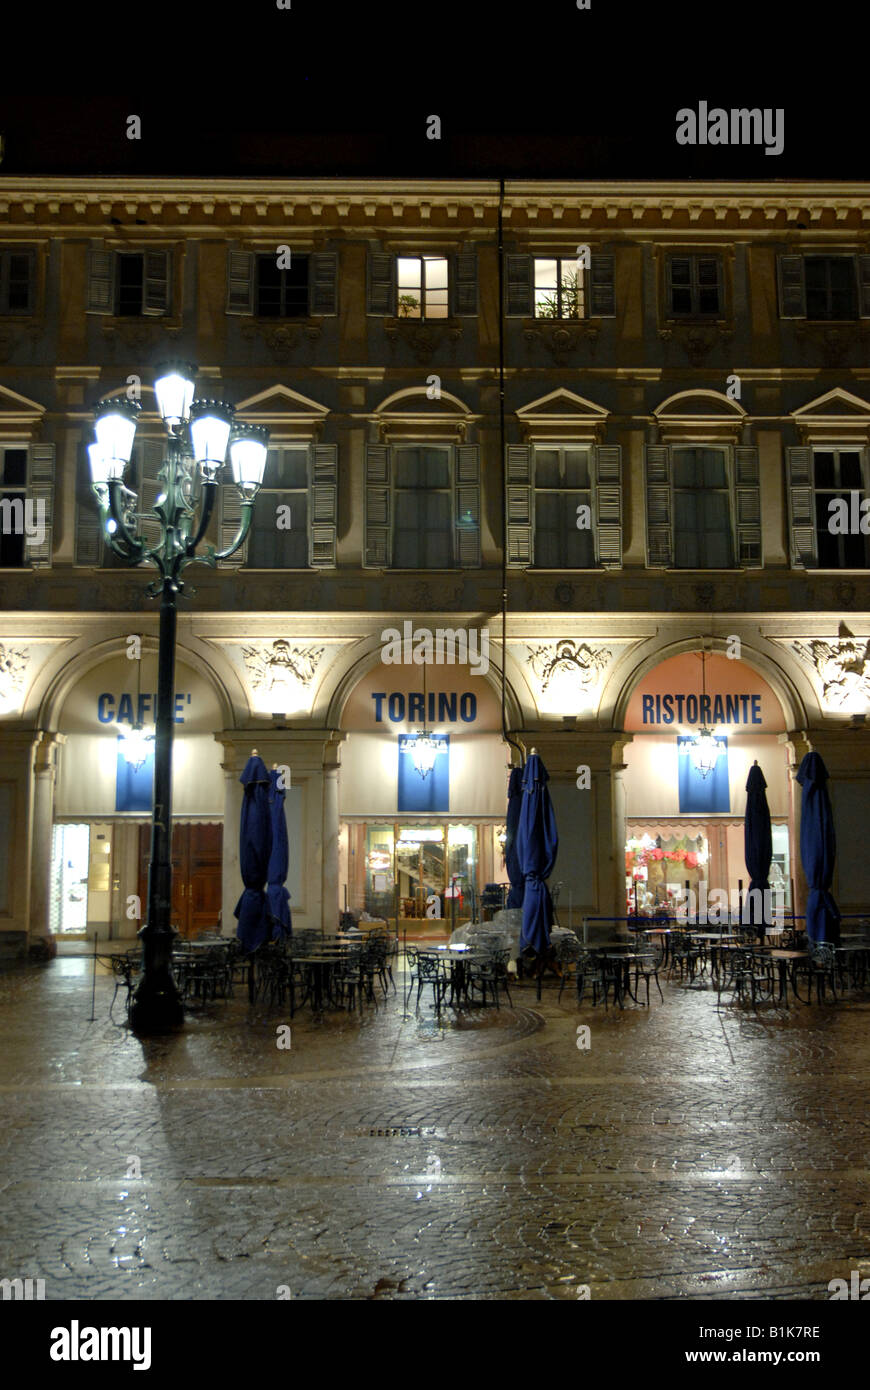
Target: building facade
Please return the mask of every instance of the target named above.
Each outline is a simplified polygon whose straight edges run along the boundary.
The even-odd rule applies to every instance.
[[[106,395],[138,394],[143,405],[129,481],[147,508],[158,492],[162,431],[152,392],[153,367],[170,355],[198,363],[198,395],[226,399],[272,432],[266,477],[245,549],[217,571],[192,567],[179,613],[174,811],[175,920],[186,935],[221,921],[228,933],[241,888],[238,867],[239,774],[252,749],[287,771],[294,923],[333,926],[343,904],[374,916],[467,915],[469,894],[505,878],[502,855],[510,743],[543,755],[558,816],[561,920],[624,915],[632,875],[649,902],[688,882],[734,893],[741,878],[746,773],[756,760],[764,771],[774,826],[774,879],[799,912],[806,894],[798,856],[801,757],[817,748],[829,768],[839,842],[834,892],[844,912],[861,910],[870,896],[869,858],[858,843],[870,792],[870,538],[861,528],[870,486],[870,192],[865,186],[467,183],[6,179],[0,185],[0,540],[0,932],[7,951],[57,932],[132,937],[141,924],[148,847],[149,763],[134,775],[118,750],[121,729],[154,720],[157,612],[144,590],[153,575],[114,561],[100,537],[86,459],[94,403]],[[421,728],[439,737],[433,772],[421,778],[404,741]],[[706,725],[719,740],[713,773],[699,776],[690,740]],[[210,538],[226,544],[240,515],[227,496]]]

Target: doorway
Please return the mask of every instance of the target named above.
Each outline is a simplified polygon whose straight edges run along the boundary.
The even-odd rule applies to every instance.
[[[172,923],[185,938],[196,938],[202,931],[218,928],[221,920],[222,894],[222,849],[223,827],[220,823],[185,824],[174,822],[172,838]],[[140,825],[139,830],[139,894],[144,917],[146,903],[151,835],[151,825]]]

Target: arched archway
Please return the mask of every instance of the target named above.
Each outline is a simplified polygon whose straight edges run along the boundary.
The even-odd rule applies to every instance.
[[[133,937],[141,925],[145,902],[153,790],[153,746],[145,748],[137,761],[123,737],[137,723],[152,735],[156,710],[157,640],[146,635],[135,639],[116,635],[94,647],[77,649],[48,682],[38,704],[47,752],[44,767],[38,765],[34,809],[40,827],[33,867],[34,919],[45,917],[51,933]],[[176,660],[173,783],[173,923],[186,936],[216,925],[221,914],[225,779],[216,732],[232,723],[232,706],[222,682],[200,656],[180,646]],[[37,884],[48,884],[46,901],[39,901]]]
[[[500,675],[467,633],[447,628],[439,660],[438,629],[412,628],[413,632],[431,632],[434,647],[429,661],[414,662],[412,645],[404,646],[404,631],[394,649],[374,640],[355,656],[336,683],[329,705],[329,724],[343,731],[339,785],[339,870],[349,910],[398,922],[412,933],[442,930],[469,917],[485,884],[505,880],[500,833],[504,827],[509,750],[502,737]],[[428,767],[415,740],[418,734],[432,735],[435,745]],[[509,723],[517,719],[520,706],[509,687],[506,692]]]
[[[748,881],[743,842],[747,776],[754,763],[760,765],[766,781],[775,852],[769,881],[784,909],[790,906],[794,856],[792,803],[785,733],[797,724],[803,712],[796,689],[770,658],[724,637],[701,645],[696,638],[673,644],[642,661],[622,687],[614,705],[614,721],[628,734],[624,756],[626,907],[651,910],[676,901],[689,886],[701,902],[715,890],[726,893],[735,914]],[[713,754],[699,742],[705,730],[714,736]]]

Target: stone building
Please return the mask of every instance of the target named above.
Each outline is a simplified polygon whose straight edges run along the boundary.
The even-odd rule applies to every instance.
[[[6,952],[53,932],[133,936],[148,847],[148,763],[133,775],[118,748],[122,727],[153,721],[157,619],[147,573],[114,561],[100,537],[85,455],[96,400],[141,386],[142,410],[130,478],[147,508],[156,495],[162,433],[151,387],[154,366],[170,355],[198,363],[197,394],[226,399],[272,432],[267,475],[246,549],[217,571],[191,567],[179,617],[175,809],[176,923],[186,935],[231,919],[238,893],[239,773],[252,748],[290,770],[291,906],[297,925],[332,926],[343,903],[375,915],[468,912],[470,891],[500,880],[509,746],[502,733],[544,756],[562,840],[556,872],[561,920],[624,915],[630,868],[654,900],[686,880],[734,892],[741,878],[746,772],[757,759],[769,785],[776,877],[801,910],[798,763],[814,747],[829,767],[839,840],[834,894],[847,913],[870,898],[870,856],[858,845],[870,784],[866,714],[870,680],[870,550],[859,525],[870,465],[870,198],[864,185],[539,183],[5,178],[0,185],[0,458],[4,507],[0,562],[0,931]],[[482,659],[428,664],[385,660],[386,632],[418,632],[489,635]],[[421,728],[441,737],[432,773],[422,779],[404,740]],[[701,777],[691,741],[708,724],[719,740],[713,771]],[[227,495],[212,540],[233,532],[239,511]],[[831,530],[832,500],[852,508],[852,530]],[[142,661],[128,661],[129,636],[142,636]]]

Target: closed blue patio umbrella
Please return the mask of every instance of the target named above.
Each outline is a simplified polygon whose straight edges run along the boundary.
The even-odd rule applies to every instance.
[[[518,859],[524,878],[523,919],[519,945],[521,951],[532,949],[541,958],[548,952],[553,915],[552,899],[545,880],[553,873],[558,849],[558,836],[554,812],[547,784],[549,776],[540,757],[533,750],[523,770],[521,803],[516,842]]]
[[[744,908],[744,921],[758,928],[759,938],[763,941],[766,927],[772,925],[768,907],[769,901],[769,875],[773,851],[770,813],[766,795],[766,781],[757,760],[750,769],[746,786],[747,796],[744,824],[745,864],[750,877],[749,892]]]
[[[237,936],[248,953],[254,951],[268,939],[270,933],[265,888],[268,875],[271,839],[269,796],[270,782],[269,773],[261,758],[252,753],[240,777],[244,792],[240,823],[240,872],[245,888],[233,912],[238,920]]]
[[[285,810],[285,789],[280,783],[280,772],[274,767],[270,774],[269,805],[271,836],[270,852],[267,869],[267,913],[272,925],[272,940],[278,940],[292,932],[292,920],[289,906],[290,896],[285,885],[289,866],[289,846]]]
[[[510,909],[522,908],[523,904],[525,878],[518,857],[516,839],[522,801],[523,768],[515,767],[510,771],[506,819],[505,864],[510,884],[506,907]]]
[[[806,928],[808,941],[838,944],[840,912],[830,892],[836,855],[836,842],[833,812],[827,786],[829,776],[821,755],[811,751],[803,758],[797,777],[802,789],[800,844],[801,861],[810,891],[806,908]]]

